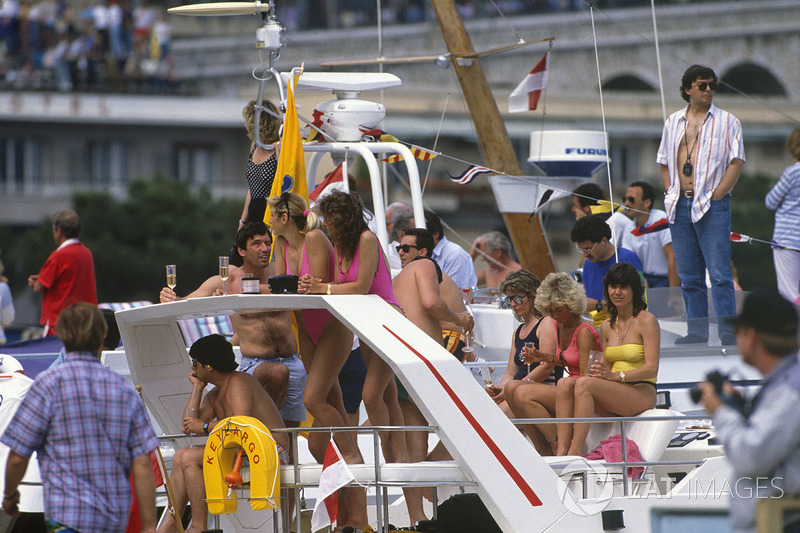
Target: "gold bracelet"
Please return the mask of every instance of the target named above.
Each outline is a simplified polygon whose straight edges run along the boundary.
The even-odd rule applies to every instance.
[[[329,295],[331,295],[331,285],[329,282],[327,285],[327,290],[326,294]]]

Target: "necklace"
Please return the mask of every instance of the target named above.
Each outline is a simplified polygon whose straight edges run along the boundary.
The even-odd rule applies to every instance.
[[[690,150],[688,143],[687,134],[687,130],[688,116],[684,125],[684,139],[687,151],[686,161],[682,169],[683,176],[691,176],[693,170],[693,166],[690,161],[691,161],[691,155],[699,140],[700,128],[698,128],[697,136],[693,145]]]
[[[620,336],[620,322],[619,318],[617,319],[616,328],[617,339],[618,345],[622,346],[622,340],[624,340],[629,332],[633,321],[633,317],[630,318],[627,328],[625,331],[624,335]]]

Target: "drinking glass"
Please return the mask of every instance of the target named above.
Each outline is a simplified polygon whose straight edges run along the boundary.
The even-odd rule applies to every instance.
[[[588,370],[591,376],[592,374],[591,370],[592,366],[596,363],[601,363],[604,359],[604,351],[592,350],[589,355],[588,364]]]
[[[527,374],[525,378],[525,380],[530,380],[530,376],[529,375],[531,371],[531,366],[530,362],[527,362]],[[524,343],[524,346],[529,349],[533,349],[534,347],[534,343],[530,341]]]
[[[176,265],[166,265],[166,269],[167,285],[170,289],[174,290],[176,286],[177,282],[176,271]]]
[[[471,344],[471,332],[466,332],[465,337],[465,345],[462,349],[462,353],[466,354],[474,352],[474,348]]]
[[[493,386],[492,374],[491,373],[491,369],[488,364],[479,366],[480,370],[485,387]]]
[[[218,261],[219,259],[219,274],[223,282],[223,293],[226,294],[226,289],[225,285],[229,275],[228,271],[229,263],[229,256],[219,256]]]
[[[188,408],[187,411],[187,417],[190,418],[198,418],[198,409],[196,408]],[[189,435],[190,439],[190,443],[189,447],[194,447],[194,439],[195,433],[190,433]]]

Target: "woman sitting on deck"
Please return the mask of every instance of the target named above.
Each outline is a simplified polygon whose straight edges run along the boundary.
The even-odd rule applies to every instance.
[[[552,320],[555,342],[548,347],[532,348],[524,347],[525,362],[535,362],[561,366],[573,377],[586,375],[589,353],[600,346],[599,336],[593,326],[581,316],[586,307],[586,298],[582,287],[566,273],[551,273],[545,279],[537,291],[535,306],[539,311],[548,315]],[[512,381],[505,388],[504,395],[515,416],[529,418],[546,418],[556,416],[556,386],[529,381]],[[543,455],[551,455],[556,452],[556,428],[554,424],[526,424],[525,430],[539,453]]]
[[[611,267],[604,278],[604,294],[611,316],[601,324],[600,334],[605,350],[605,360],[593,364],[587,376],[564,378],[557,385],[556,413],[559,418],[566,417],[587,418],[596,414],[600,416],[634,416],[656,405],[656,383],[660,346],[660,327],[655,316],[648,312],[640,274],[631,263],[623,262]],[[559,440],[558,455],[580,455],[589,429],[589,423],[576,424],[559,424],[558,435]]]
[[[540,281],[534,274],[523,269],[507,274],[498,289],[505,295],[505,301],[510,307],[516,319],[522,323],[514,332],[506,372],[497,385],[489,385],[486,389],[489,395],[507,416],[514,417],[504,395],[505,391],[512,391],[523,382],[549,383],[553,386],[563,373],[563,368],[547,363],[525,364],[523,348],[526,343],[532,343],[533,347],[550,353],[555,350],[555,337],[553,320],[539,311],[534,304]],[[514,381],[520,381],[513,388],[508,385]]]

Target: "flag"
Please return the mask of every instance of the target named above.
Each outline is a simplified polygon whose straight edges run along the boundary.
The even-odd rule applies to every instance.
[[[667,218],[661,218],[650,225],[637,227],[629,232],[637,237],[648,234],[653,233],[660,231],[666,230],[670,227]]]
[[[552,201],[566,197],[571,196],[570,192],[565,190],[549,188],[542,185],[538,185],[536,193],[536,206],[532,214],[534,214],[540,210],[543,206]]]
[[[549,60],[549,53],[545,53],[543,57],[517,87],[513,90],[508,99],[509,112],[512,113],[536,110],[542,90],[546,87],[548,74]]]
[[[343,192],[347,192],[343,171],[343,163],[338,166],[321,182],[309,193],[309,199],[312,203],[316,203],[335,190],[339,190]]]
[[[362,140],[368,142],[399,142],[399,140],[394,136],[380,129],[370,129],[363,126],[359,126],[359,129],[362,134]]]
[[[478,176],[482,174],[494,172],[490,169],[485,167],[475,165],[471,165],[465,172],[458,176],[453,176],[448,174],[451,180],[457,183],[462,184],[467,184],[471,182]]]
[[[311,520],[311,530],[316,531],[335,523],[338,513],[338,502],[336,491],[355,479],[341,455],[332,437],[327,448],[320,477],[315,508]]]
[[[302,140],[300,133],[298,115],[294,95],[294,90],[302,70],[293,69],[293,79],[288,84],[287,91],[286,112],[284,117],[283,132],[281,143],[281,149],[275,176],[270,193],[270,197],[278,196],[287,191],[299,194],[308,202],[308,196]],[[269,225],[271,211],[268,204],[264,216],[264,222]]]
[[[438,153],[431,151],[412,145],[409,148],[414,157],[422,161],[427,161],[436,157],[437,157]],[[403,161],[403,157],[399,154],[394,154],[390,156],[383,159],[382,161],[390,163],[394,163],[399,161]]]

